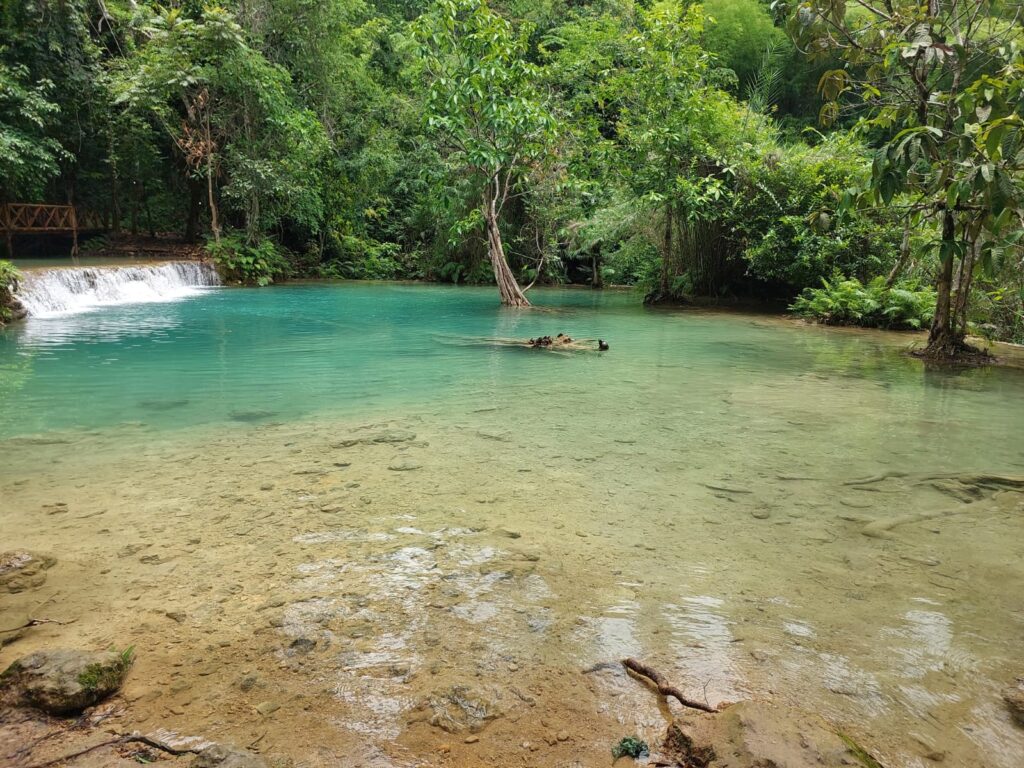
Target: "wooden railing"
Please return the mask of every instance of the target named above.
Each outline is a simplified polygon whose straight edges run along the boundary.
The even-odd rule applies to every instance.
[[[59,205],[8,203],[0,206],[0,227],[4,232],[9,257],[13,255],[13,235],[20,234],[70,233],[73,238],[72,255],[76,255],[78,250],[78,233],[100,231],[107,228],[103,218],[96,213],[81,210],[71,205]]]

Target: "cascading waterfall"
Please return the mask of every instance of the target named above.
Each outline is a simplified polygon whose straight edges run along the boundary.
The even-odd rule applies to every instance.
[[[51,317],[87,311],[98,306],[171,301],[197,294],[201,289],[221,285],[221,280],[212,264],[195,261],[178,261],[159,264],[127,266],[50,268],[25,272],[15,295],[31,317]]]

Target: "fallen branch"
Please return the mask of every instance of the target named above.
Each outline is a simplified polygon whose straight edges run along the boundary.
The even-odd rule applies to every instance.
[[[906,477],[908,473],[902,472],[888,472],[863,478],[845,481],[842,485],[849,486],[867,485],[883,481],[890,478],[899,478]]]
[[[30,768],[47,768],[79,757],[105,747],[110,747],[130,743],[139,743],[174,756],[179,756],[189,754],[198,754],[201,750],[195,747],[179,749],[170,746],[157,740],[136,732],[131,734],[123,735],[113,739],[93,745],[82,750],[27,767]]]
[[[626,669],[638,676],[646,678],[653,682],[661,695],[667,697],[672,696],[681,704],[686,707],[712,713],[718,711],[709,705],[691,699],[684,695],[679,689],[667,682],[661,674],[652,668],[633,658],[627,658],[622,662]]]
[[[17,632],[23,629],[45,624],[49,624],[66,625],[74,622],[74,620],[64,621],[41,618],[39,619],[31,619],[20,625],[10,628],[0,629],[0,634]]]
[[[918,475],[897,471],[891,471],[871,476],[844,481],[843,486],[856,486],[873,484],[892,478],[907,478],[921,482],[940,480],[953,480],[968,486],[994,486],[1004,488],[1019,488],[1024,489],[1024,476],[1002,475],[983,473],[972,474],[968,473],[931,473]]]
[[[873,538],[890,538],[894,535],[890,532],[896,527],[946,517],[990,509],[991,505],[983,501],[976,501],[971,503],[966,503],[954,508],[923,512],[910,513],[887,519],[874,520],[866,525],[861,531],[863,535]]]

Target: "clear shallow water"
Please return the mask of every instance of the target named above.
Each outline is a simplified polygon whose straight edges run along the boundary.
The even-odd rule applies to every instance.
[[[48,580],[73,628],[43,627],[35,642],[135,643],[141,650],[139,676],[176,690],[151,701],[143,690],[131,716],[225,733],[241,744],[269,730],[268,745],[302,758],[315,742],[401,765],[452,738],[418,718],[418,706],[452,684],[493,685],[506,713],[486,729],[480,746],[455,744],[454,759],[519,765],[520,742],[546,729],[572,728],[574,754],[602,761],[624,727],[657,740],[663,721],[648,692],[608,670],[581,677],[578,670],[635,653],[713,702],[767,695],[821,711],[875,746],[890,766],[921,766],[941,752],[949,763],[1017,767],[1024,742],[1000,704],[999,690],[1021,671],[1024,592],[1024,507],[1019,493],[984,490],[978,507],[952,498],[936,472],[1024,474],[1024,380],[1017,370],[930,372],[901,353],[907,337],[812,328],[750,315],[644,310],[630,294],[536,291],[540,311],[499,309],[492,291],[389,284],[308,284],[261,290],[213,290],[177,303],[124,306],[28,323],[0,333],[1,526],[10,544],[59,554]],[[611,352],[563,354],[501,346],[487,340],[560,333],[610,340]],[[273,723],[243,714],[268,697],[285,706]],[[867,525],[920,514],[880,539],[863,535]],[[236,680],[256,671],[267,687],[239,693]],[[19,610],[39,597],[0,596],[0,609]],[[556,765],[569,747],[558,742],[536,756]],[[397,442],[374,442],[382,429],[416,434]],[[316,652],[297,656],[291,642],[316,638]],[[857,486],[849,481],[894,470],[902,475]],[[167,677],[163,667],[185,658],[185,669]]]
[[[305,284],[273,289],[217,289],[187,300],[159,305],[130,304],[56,318],[36,319],[0,333],[0,395],[8,405],[0,419],[0,435],[75,428],[96,429],[139,419],[158,429],[238,420],[309,418],[325,411],[356,415],[373,408],[435,400],[494,397],[527,414],[530,390],[580,386],[584,402],[567,399],[555,407],[600,410],[603,400],[654,397],[699,415],[733,388],[757,383],[775,391],[796,375],[863,382],[884,390],[884,412],[876,415],[879,424],[893,430],[910,407],[928,417],[972,424],[970,443],[988,444],[994,455],[1020,459],[1013,440],[991,441],[987,437],[1024,425],[1024,414],[1015,406],[1024,392],[1024,376],[1018,371],[999,370],[933,373],[901,355],[901,341],[876,335],[811,329],[745,315],[644,310],[632,294],[575,290],[534,292],[544,311],[517,313],[496,308],[491,290],[384,284]],[[614,347],[609,355],[561,355],[489,345],[489,339],[519,338],[566,331],[578,338],[608,338]],[[838,401],[833,425],[842,425],[844,402]],[[930,444],[914,444],[914,451],[931,451]]]

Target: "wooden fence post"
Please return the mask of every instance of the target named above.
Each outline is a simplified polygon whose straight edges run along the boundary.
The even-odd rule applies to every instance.
[[[73,259],[77,259],[79,253],[78,234],[78,227],[76,207],[71,204],[70,211],[70,215],[72,227],[73,243],[71,256]]]

